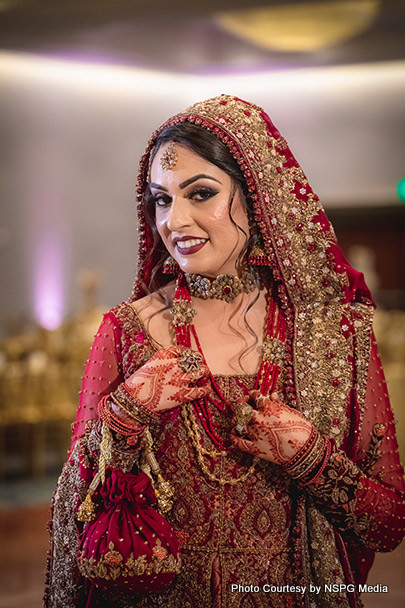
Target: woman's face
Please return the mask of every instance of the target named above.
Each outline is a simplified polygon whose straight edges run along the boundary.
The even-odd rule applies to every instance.
[[[169,143],[159,149],[151,165],[151,174],[150,189],[155,201],[156,226],[159,234],[168,251],[184,272],[194,273],[213,278],[221,274],[236,274],[236,262],[249,234],[249,228],[244,197],[235,186],[233,180],[226,173],[191,150],[176,143]],[[164,161],[169,149],[173,152],[173,145],[177,158],[168,163]],[[245,234],[232,223],[230,216],[230,202],[233,196],[231,215],[236,225],[243,230]]]

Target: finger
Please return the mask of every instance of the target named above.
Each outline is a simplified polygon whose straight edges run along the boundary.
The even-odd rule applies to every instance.
[[[239,437],[231,433],[231,440],[234,446],[239,449],[253,455],[260,455],[264,453],[251,441],[245,438]]]
[[[263,412],[268,411],[270,406],[271,406],[271,402],[269,398],[259,394],[259,395],[255,400],[257,411]]]
[[[207,365],[203,363],[201,363],[200,369],[195,372],[197,378],[199,379],[206,378],[210,375],[210,371]]]
[[[211,389],[211,386],[208,382],[207,384],[202,386],[198,386],[190,388],[189,395],[189,399],[192,400],[199,399],[205,396],[209,393]]]
[[[249,395],[247,394],[237,398],[234,403],[231,403],[231,407],[232,407],[237,404],[247,404],[249,401]]]

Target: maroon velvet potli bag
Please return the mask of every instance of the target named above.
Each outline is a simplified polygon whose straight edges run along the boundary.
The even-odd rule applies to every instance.
[[[153,508],[157,502],[150,478],[143,472],[137,475],[116,470],[109,470],[99,492],[96,516],[94,520],[85,524],[79,548],[77,562],[80,573],[103,591],[118,593],[143,594],[152,591],[159,591],[170,585],[180,567],[179,545],[175,532],[169,522]]]

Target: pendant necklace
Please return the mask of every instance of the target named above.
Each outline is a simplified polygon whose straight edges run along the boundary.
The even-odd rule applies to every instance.
[[[240,279],[227,274],[212,281],[194,274],[191,284],[189,279],[190,275],[179,274],[171,313],[177,344],[190,348],[193,339],[205,365],[206,362],[193,321],[196,313],[192,306],[190,291],[196,297],[221,299],[232,302],[235,296],[228,300],[230,291],[227,287],[232,286],[231,293],[251,292],[258,286],[258,278],[254,270],[249,268]],[[209,395],[183,406],[182,413],[186,428],[197,454],[197,459],[202,470],[208,478],[221,484],[234,484],[245,480],[254,470],[257,459],[255,456],[249,469],[239,478],[216,477],[209,469],[203,457],[218,458],[227,454],[233,447],[222,438],[217,432],[218,425],[214,422],[211,411],[212,407],[222,413],[232,411],[232,407],[219,387],[211,371],[209,376],[215,396]],[[257,375],[254,388],[266,395],[274,391],[280,372],[280,368],[285,357],[286,321],[284,314],[273,298],[269,298],[268,313],[262,349],[262,358]],[[199,420],[206,434],[217,449],[207,449],[202,445],[197,420]],[[203,296],[199,292],[199,285],[203,285]],[[223,294],[221,286],[226,289]]]

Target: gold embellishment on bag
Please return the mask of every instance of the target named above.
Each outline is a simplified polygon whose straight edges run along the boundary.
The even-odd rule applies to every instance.
[[[82,504],[80,505],[77,516],[77,520],[84,523],[87,522],[91,522],[95,517],[95,508],[94,504],[92,500],[92,494],[89,492],[86,497]]]
[[[83,557],[83,551],[78,557],[80,564],[80,570],[82,574],[90,579],[99,578],[107,580],[115,580],[121,577],[128,578],[145,575],[149,576],[161,573],[179,573],[181,565],[180,559],[175,559],[173,555],[169,555],[167,549],[162,546],[160,539],[157,539],[154,547],[152,551],[152,557],[151,561],[147,561],[148,557],[145,553],[135,558],[132,552],[125,563],[121,554],[116,550],[113,542],[109,542],[109,550],[102,558],[97,561],[92,557],[89,559]]]

